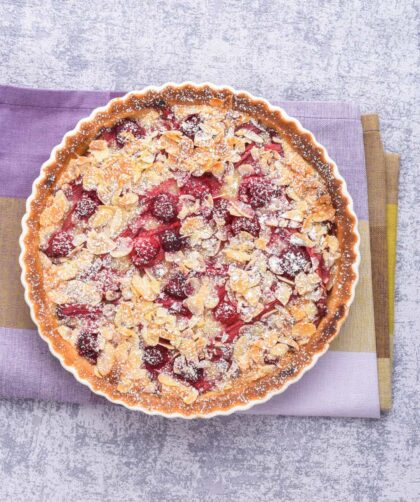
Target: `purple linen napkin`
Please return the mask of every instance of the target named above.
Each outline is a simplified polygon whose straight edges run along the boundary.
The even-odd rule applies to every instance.
[[[93,108],[106,104],[108,100],[124,93],[83,91],[59,91],[37,90],[0,86],[0,198],[25,198],[29,196],[32,183],[39,173],[41,164],[48,159],[51,149],[60,142],[65,132],[74,128],[79,119],[89,115]],[[316,416],[379,417],[379,407],[376,359],[375,352],[330,351],[319,360],[316,366],[299,381],[282,394],[261,405],[255,407],[245,413],[250,414]],[[47,346],[33,330],[0,327],[0,397],[11,398],[30,398],[79,403],[101,402],[108,405],[104,399],[91,393],[89,389],[76,381],[73,376],[63,369],[57,359],[50,354]],[[367,195],[362,130],[357,106],[342,103],[300,102],[275,102],[303,123],[328,150],[329,154],[337,163],[341,172],[346,179],[355,204],[355,210],[360,220],[368,220]]]

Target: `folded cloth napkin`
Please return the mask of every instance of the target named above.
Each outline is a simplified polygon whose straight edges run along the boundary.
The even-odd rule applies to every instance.
[[[47,159],[52,148],[60,142],[65,132],[72,129],[80,118],[87,116],[93,108],[104,104],[110,99],[123,93],[34,90],[0,86],[0,267],[2,271],[2,285],[0,292],[0,397],[30,398],[80,403],[106,402],[73,378],[49,352],[47,345],[38,336],[23,300],[23,292],[19,281],[18,240],[25,199],[30,194],[32,181],[38,175],[41,164]],[[276,102],[291,115],[299,119],[328,150],[348,184],[359,220],[362,260],[357,294],[349,317],[339,336],[314,368],[282,394],[244,413],[251,414],[280,415],[366,417],[376,418],[380,416],[372,289],[366,175],[362,128],[358,106],[340,103]]]

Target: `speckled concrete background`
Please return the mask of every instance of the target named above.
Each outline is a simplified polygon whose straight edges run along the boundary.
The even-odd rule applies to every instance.
[[[59,405],[51,403],[0,401],[0,500],[10,501],[222,500],[361,501],[412,501],[420,499],[418,392],[420,248],[419,146],[418,37],[420,16],[414,0],[281,2],[159,1],[83,1],[59,2],[50,0],[0,1],[0,83],[22,86],[79,89],[129,89],[152,83],[189,80],[230,84],[270,99],[346,100],[359,102],[363,112],[379,111],[387,148],[402,153],[398,258],[396,353],[394,382],[395,404],[393,412],[379,421],[240,416],[201,422],[170,421],[129,412],[116,407]]]

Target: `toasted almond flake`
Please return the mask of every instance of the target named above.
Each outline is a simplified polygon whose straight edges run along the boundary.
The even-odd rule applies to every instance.
[[[110,341],[114,338],[114,334],[116,330],[115,330],[114,326],[108,325],[109,326],[104,326],[100,328],[100,332],[102,336],[105,340]]]
[[[284,306],[288,303],[293,290],[292,289],[289,285],[283,282],[279,282],[277,285],[275,292],[275,295],[282,305]]]
[[[226,248],[222,251],[228,259],[241,263],[245,263],[249,261],[251,259],[251,255],[248,253],[242,251],[236,250],[230,248]]]
[[[299,345],[296,341],[291,338],[287,337],[282,337],[284,338],[280,338],[278,342],[283,343],[296,350],[297,351],[301,350]]]
[[[103,205],[99,205],[95,213],[90,217],[89,222],[89,226],[95,229],[104,225],[108,223],[112,218],[114,214],[114,211],[112,207]]]
[[[162,332],[163,331],[159,328],[155,326],[143,326],[143,327],[141,331],[141,335],[147,346],[154,346],[158,345],[160,336]]]
[[[252,142],[258,143],[262,143],[264,142],[263,138],[254,132],[244,128],[243,129],[239,129],[236,133],[237,135],[242,136],[248,139]]]
[[[110,153],[107,142],[104,140],[95,140],[91,142],[89,146],[89,150],[95,159],[96,161],[101,162],[107,158],[109,157]]]
[[[74,261],[68,261],[58,265],[52,265],[50,271],[51,275],[56,278],[57,278],[61,281],[66,281],[75,278],[79,271],[79,265],[77,259]]]
[[[244,177],[247,176],[254,174],[255,170],[253,166],[249,164],[241,164],[238,169],[238,173],[242,176]]]
[[[251,219],[255,216],[255,212],[251,206],[240,201],[230,201],[229,204],[229,213],[235,216],[241,217],[242,216]]]
[[[193,387],[189,385],[181,383],[180,381],[175,379],[164,373],[160,373],[158,377],[159,382],[168,390],[173,391],[181,397],[186,404],[192,404],[197,398],[199,394],[197,390]]]
[[[304,272],[300,272],[295,278],[295,284],[297,292],[301,295],[312,292],[316,287],[321,280],[318,274],[314,273],[307,274]]]
[[[117,307],[114,321],[117,327],[122,327],[131,328],[135,326],[136,322],[133,311],[133,304],[129,302],[122,302]]]
[[[311,240],[306,234],[296,232],[294,233],[293,233],[290,239],[291,243],[298,246],[303,246],[312,248],[317,244]]]
[[[125,214],[126,214],[124,210],[118,207],[115,207],[113,216],[109,224],[109,228],[107,230],[108,234],[112,237],[114,237],[118,235],[123,229],[125,222]]]
[[[293,326],[292,329],[292,334],[293,338],[297,339],[301,339],[309,337],[315,333],[316,331],[316,325],[310,322],[299,322]]]
[[[57,304],[72,303],[80,303],[90,305],[96,305],[100,303],[102,299],[102,294],[97,289],[94,283],[77,280],[72,280],[68,282],[60,284],[57,289],[50,291],[49,294],[50,300]]]
[[[246,371],[250,367],[251,363],[251,358],[249,352],[249,347],[248,338],[244,335],[240,337],[237,340],[234,345],[233,358],[234,360],[242,371]]]
[[[338,238],[332,235],[326,235],[325,239],[326,243],[326,244],[332,253],[336,253],[338,251],[339,247],[339,243]]]
[[[116,241],[116,247],[110,253],[111,256],[115,258],[120,258],[129,255],[132,250],[133,246],[133,240],[129,238],[121,238]]]
[[[99,233],[95,231],[91,231],[88,235],[87,242],[87,249],[92,253],[96,255],[100,255],[108,253],[116,248],[117,244],[109,237],[103,233]]]
[[[72,337],[73,331],[70,327],[62,325],[58,327],[57,330],[60,336],[66,340],[70,341]]]
[[[292,286],[294,286],[295,283],[291,280],[290,280],[287,278],[283,276],[277,276],[277,279],[283,282]]]
[[[70,205],[63,191],[59,189],[53,198],[51,205],[44,209],[40,216],[40,224],[45,227],[50,225],[54,225],[59,223],[64,217]]]
[[[115,359],[114,350],[113,346],[107,343],[104,350],[100,354],[98,358],[96,367],[101,376],[105,376],[109,374],[113,366]]]
[[[289,350],[289,348],[287,344],[279,343],[270,349],[270,355],[276,358],[280,358],[284,356]]]
[[[153,277],[145,275],[141,276],[137,273],[132,277],[131,285],[133,292],[137,295],[143,298],[148,301],[154,301],[157,297],[160,292],[161,283]]]
[[[138,196],[136,193],[130,192],[125,193],[127,194],[122,195],[118,198],[118,202],[117,202],[120,207],[127,208],[136,205],[138,202]]]
[[[257,286],[247,290],[243,295],[248,304],[254,307],[254,306],[258,305],[259,301],[261,297],[261,287]]]
[[[300,210],[294,209],[285,212],[281,214],[282,219],[283,218],[297,222],[302,222],[303,220],[303,214]]]
[[[317,222],[321,222],[334,219],[335,213],[335,209],[331,206],[322,206],[318,208],[317,208],[312,212],[311,217],[313,221]]]

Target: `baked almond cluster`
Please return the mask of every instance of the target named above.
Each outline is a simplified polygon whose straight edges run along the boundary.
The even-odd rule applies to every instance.
[[[149,393],[178,396],[188,405],[204,395],[231,387],[239,376],[253,381],[277,369],[292,352],[303,350],[326,312],[327,295],[334,282],[339,246],[335,233],[335,211],[323,179],[275,130],[269,129],[243,113],[217,106],[175,106],[143,111],[104,130],[89,145],[85,155],[72,159],[58,180],[56,188],[40,218],[40,250],[44,272],[44,286],[58,322],[58,331],[94,368],[95,374],[114,383],[121,393]]]

